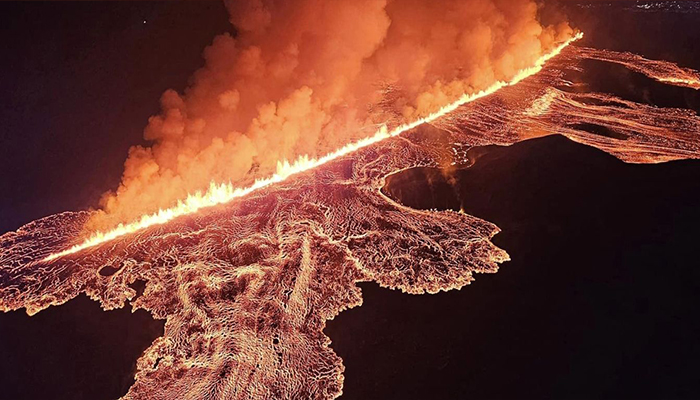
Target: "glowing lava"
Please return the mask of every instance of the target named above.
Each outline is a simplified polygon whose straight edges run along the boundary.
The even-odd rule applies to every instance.
[[[681,86],[689,87],[700,91],[700,74],[696,71],[667,62],[647,59],[638,55],[627,52],[618,52],[610,50],[603,50],[581,47],[576,50],[584,57],[591,59],[619,64],[631,70],[648,76],[660,82]]]
[[[460,100],[433,115],[393,130],[382,127],[375,135],[319,159],[302,158],[293,164],[281,163],[277,174],[248,188],[236,189],[228,185],[213,185],[207,193],[193,195],[180,206],[113,233],[71,252],[110,240],[75,257],[60,257],[59,251],[79,235],[91,212],[65,212],[40,219],[0,236],[0,311],[24,309],[31,315],[84,293],[108,310],[126,306],[149,311],[155,319],[167,319],[163,336],[155,340],[137,361],[135,380],[124,400],[337,398],[342,392],[344,367],[324,331],[326,321],[363,302],[358,282],[373,281],[383,287],[414,294],[431,293],[462,288],[474,281],[477,274],[495,273],[510,256],[490,241],[500,230],[494,224],[463,212],[418,210],[400,204],[382,193],[388,175],[413,167],[461,166],[475,161],[467,152],[479,145],[510,145],[534,136],[560,134],[633,163],[654,163],[678,159],[700,159],[700,118],[693,110],[658,107],[588,90],[581,60],[588,58],[610,57],[612,62],[628,60],[627,56],[589,50],[585,55],[575,46],[542,68],[546,60],[559,53],[566,43],[516,78]],[[634,67],[649,77],[662,70],[673,71],[675,64],[659,61]],[[172,219],[243,195],[238,201],[184,218]],[[384,140],[431,120],[431,125],[405,133],[400,139]],[[141,294],[132,287],[135,281],[147,282]],[[37,261],[54,252],[50,265]],[[128,233],[170,220],[157,228]],[[286,180],[291,174],[308,171]]]
[[[97,232],[83,242],[60,252],[54,253],[46,257],[41,261],[50,261],[100,244],[154,225],[162,224],[181,216],[194,213],[201,209],[225,203],[260,189],[286,180],[289,176],[310,170],[324,164],[386,139],[400,135],[423,124],[432,122],[466,104],[490,95],[505,87],[514,85],[531,76],[541,71],[546,62],[561,53],[564,48],[583,37],[584,33],[580,32],[537,60],[534,66],[519,71],[509,82],[498,81],[486,89],[472,94],[465,94],[456,101],[427,116],[412,122],[398,126],[390,131],[384,124],[374,135],[347,145],[333,152],[319,158],[310,158],[304,154],[291,164],[286,161],[278,162],[276,173],[270,177],[257,180],[250,186],[242,188],[238,188],[229,183],[216,184],[212,182],[208,190],[204,193],[199,192],[192,194],[172,208],[162,209],[152,214],[145,215],[136,221],[131,223],[118,225],[115,229],[105,232]]]

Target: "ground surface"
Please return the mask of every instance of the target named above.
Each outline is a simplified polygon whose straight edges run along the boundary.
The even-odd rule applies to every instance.
[[[694,201],[699,193],[700,162],[682,161],[650,166],[627,165],[606,154],[556,136],[488,150],[471,169],[458,172],[456,188],[445,183],[439,173],[411,171],[394,177],[385,190],[407,205],[418,208],[463,208],[466,212],[497,224],[503,230],[493,241],[513,258],[494,276],[478,276],[476,283],[461,290],[432,296],[410,296],[363,283],[364,306],[340,314],[325,330],[345,365],[344,398],[490,398],[559,397],[696,398],[693,370],[700,357],[697,338],[698,271],[695,252],[700,216]],[[71,11],[69,19],[62,18],[55,6],[5,6],[18,33],[30,23],[43,28],[41,37],[17,40],[7,35],[14,73],[3,74],[3,92],[13,94],[13,101],[2,109],[9,141],[4,141],[2,191],[15,193],[2,199],[2,232],[46,214],[94,205],[98,194],[117,184],[126,147],[138,141],[146,117],[155,111],[159,94],[167,87],[183,87],[187,77],[199,64],[198,54],[210,37],[226,28],[225,17],[215,24],[210,19],[223,11],[210,6],[164,6],[167,10],[96,4]],[[83,296],[30,318],[21,311],[0,315],[0,358],[5,361],[0,372],[0,399],[62,398],[114,398],[125,393],[131,383],[135,358],[162,332],[162,323],[124,309],[105,313]],[[587,45],[630,51],[698,68],[697,14],[575,10],[574,21],[587,32]],[[663,92],[641,77],[611,66],[614,80],[590,74],[592,89],[651,104],[698,109],[697,92],[669,88]],[[176,54],[157,44],[183,30],[200,32],[198,39],[178,43]],[[151,36],[140,34],[144,17],[157,25],[160,38],[140,48],[132,45]],[[107,38],[92,38],[85,32],[105,31],[99,22],[118,18],[124,25],[113,26]],[[107,50],[92,47],[91,40],[111,40]],[[143,64],[130,71],[120,60],[140,60]],[[93,67],[106,54],[113,58],[105,69]],[[181,55],[183,59],[164,66],[162,59],[175,60]],[[96,15],[89,7],[104,7]],[[84,17],[103,15],[88,22]]]

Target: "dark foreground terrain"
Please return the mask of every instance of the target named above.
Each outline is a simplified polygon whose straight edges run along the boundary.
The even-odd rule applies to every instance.
[[[656,165],[629,165],[596,149],[577,144],[557,135],[523,142],[509,147],[487,147],[470,152],[476,164],[449,177],[450,182],[438,169],[412,169],[389,178],[385,191],[412,208],[460,209],[498,224],[503,230],[494,240],[513,258],[495,275],[478,275],[476,282],[464,289],[436,295],[412,296],[362,283],[364,305],[342,313],[325,328],[334,349],[345,361],[345,399],[567,398],[696,398],[695,371],[700,355],[697,305],[700,301],[700,279],[696,248],[700,232],[700,209],[696,201],[700,192],[700,161],[679,161]],[[21,311],[0,315],[3,389],[1,399],[81,399],[114,398],[126,392],[131,382],[135,360],[150,342],[162,333],[162,323],[141,312],[132,315],[127,309],[105,312],[83,295],[59,307],[52,307],[30,318]]]
[[[83,294],[59,307],[51,307],[29,318],[22,310],[0,315],[0,383],[0,399],[6,400],[93,399],[115,399],[125,394],[134,381],[137,359],[156,338],[163,335],[164,321],[153,320],[148,312],[140,310],[132,314],[129,307],[106,312],[101,309],[99,303],[92,301]]]
[[[680,161],[657,165],[629,165],[593,148],[582,146],[557,135],[523,142],[510,147],[486,149],[472,168],[456,172],[454,189],[438,170],[420,169],[406,171],[390,179],[385,190],[412,208],[462,208],[468,213],[496,223],[502,230],[493,241],[513,257],[494,275],[479,275],[471,287],[431,296],[412,296],[380,288],[375,284],[362,284],[364,304],[330,321],[326,331],[346,366],[344,399],[586,398],[698,398],[696,372],[700,357],[698,307],[700,300],[700,275],[697,246],[700,235],[700,161]]]

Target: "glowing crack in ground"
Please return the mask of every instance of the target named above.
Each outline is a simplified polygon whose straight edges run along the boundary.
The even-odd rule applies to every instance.
[[[196,212],[203,208],[226,203],[234,199],[242,197],[262,188],[284,181],[292,175],[313,169],[363,148],[402,134],[426,123],[430,123],[452,112],[461,106],[490,95],[505,87],[514,85],[540,71],[545,64],[573,42],[582,38],[583,34],[580,32],[537,60],[534,66],[520,71],[509,82],[497,81],[488,88],[472,94],[465,94],[456,101],[441,108],[437,111],[427,116],[407,124],[403,124],[389,131],[385,124],[374,135],[347,145],[322,157],[316,159],[303,155],[291,164],[287,161],[278,162],[277,171],[273,176],[263,179],[256,180],[253,185],[241,188],[235,187],[229,183],[219,184],[212,182],[208,190],[204,193],[196,193],[189,196],[172,208],[162,209],[150,215],[146,215],[134,222],[120,225],[114,229],[106,232],[97,232],[84,241],[65,250],[48,255],[42,261],[48,261],[86,249],[153,225],[165,223],[175,218]]]
[[[574,78],[581,72],[579,61],[585,57],[627,64],[630,56],[570,46],[539,72],[516,84],[458,106],[433,122],[395,137],[384,131],[380,139],[327,160],[312,168],[250,191],[224,206],[203,208],[162,223],[151,224],[74,253],[41,261],[73,244],[90,212],[67,212],[40,219],[0,236],[0,309],[7,311],[23,308],[31,315],[49,306],[62,304],[84,291],[106,309],[122,308],[128,300],[134,309],[144,309],[166,322],[164,335],[156,340],[137,361],[136,380],[124,399],[258,399],[335,398],[342,393],[344,367],[323,331],[326,321],[363,302],[357,282],[377,281],[381,286],[415,294],[460,288],[473,281],[475,273],[494,273],[509,256],[489,241],[499,229],[487,221],[459,212],[420,211],[403,206],[381,194],[386,175],[417,166],[467,165],[467,149],[488,144],[509,145],[531,137],[559,133],[575,141],[602,149],[627,162],[648,163],[700,157],[700,118],[691,110],[659,108],[589,91]],[[674,85],[673,65],[659,62],[636,65],[644,74]],[[147,282],[143,294],[137,297],[130,285],[138,279]],[[99,273],[104,267],[117,271],[106,277]]]

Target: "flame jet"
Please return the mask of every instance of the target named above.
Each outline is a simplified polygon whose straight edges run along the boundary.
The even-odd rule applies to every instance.
[[[291,164],[286,161],[278,162],[276,173],[268,178],[257,180],[251,186],[242,188],[234,187],[229,183],[219,184],[212,182],[208,190],[204,193],[198,192],[189,196],[174,207],[160,210],[154,214],[145,215],[136,221],[128,224],[121,224],[114,229],[106,232],[97,232],[83,242],[67,249],[47,256],[43,261],[50,261],[109,241],[121,236],[155,225],[165,223],[181,216],[194,213],[203,208],[222,204],[247,195],[252,192],[283,181],[292,175],[307,171],[366,147],[392,137],[398,136],[423,124],[430,123],[450,113],[466,104],[490,95],[505,87],[514,85],[531,76],[541,71],[546,62],[560,54],[567,46],[583,37],[583,33],[579,32],[575,35],[548,53],[539,58],[533,66],[518,72],[513,79],[507,82],[503,81],[497,81],[489,87],[476,93],[463,95],[456,101],[425,117],[389,130],[383,124],[374,135],[347,145],[333,152],[319,158],[300,157]]]
[[[304,153],[314,160],[356,141],[371,136],[385,124],[389,133],[400,124],[414,122],[457,100],[465,93],[470,94],[490,87],[495,81],[509,81],[521,70],[536,64],[537,59],[576,33],[562,17],[546,23],[540,20],[539,3],[534,0],[450,0],[443,2],[420,0],[298,0],[294,1],[234,0],[225,2],[237,34],[219,34],[203,52],[204,66],[195,72],[185,91],[166,90],[160,98],[161,111],[149,119],[143,134],[149,145],[130,147],[119,186],[103,194],[99,209],[86,224],[81,240],[93,232],[111,230],[119,223],[130,223],[159,210],[172,208],[191,194],[208,191],[211,181],[244,188],[277,172],[278,162],[287,159],[291,163]]]

